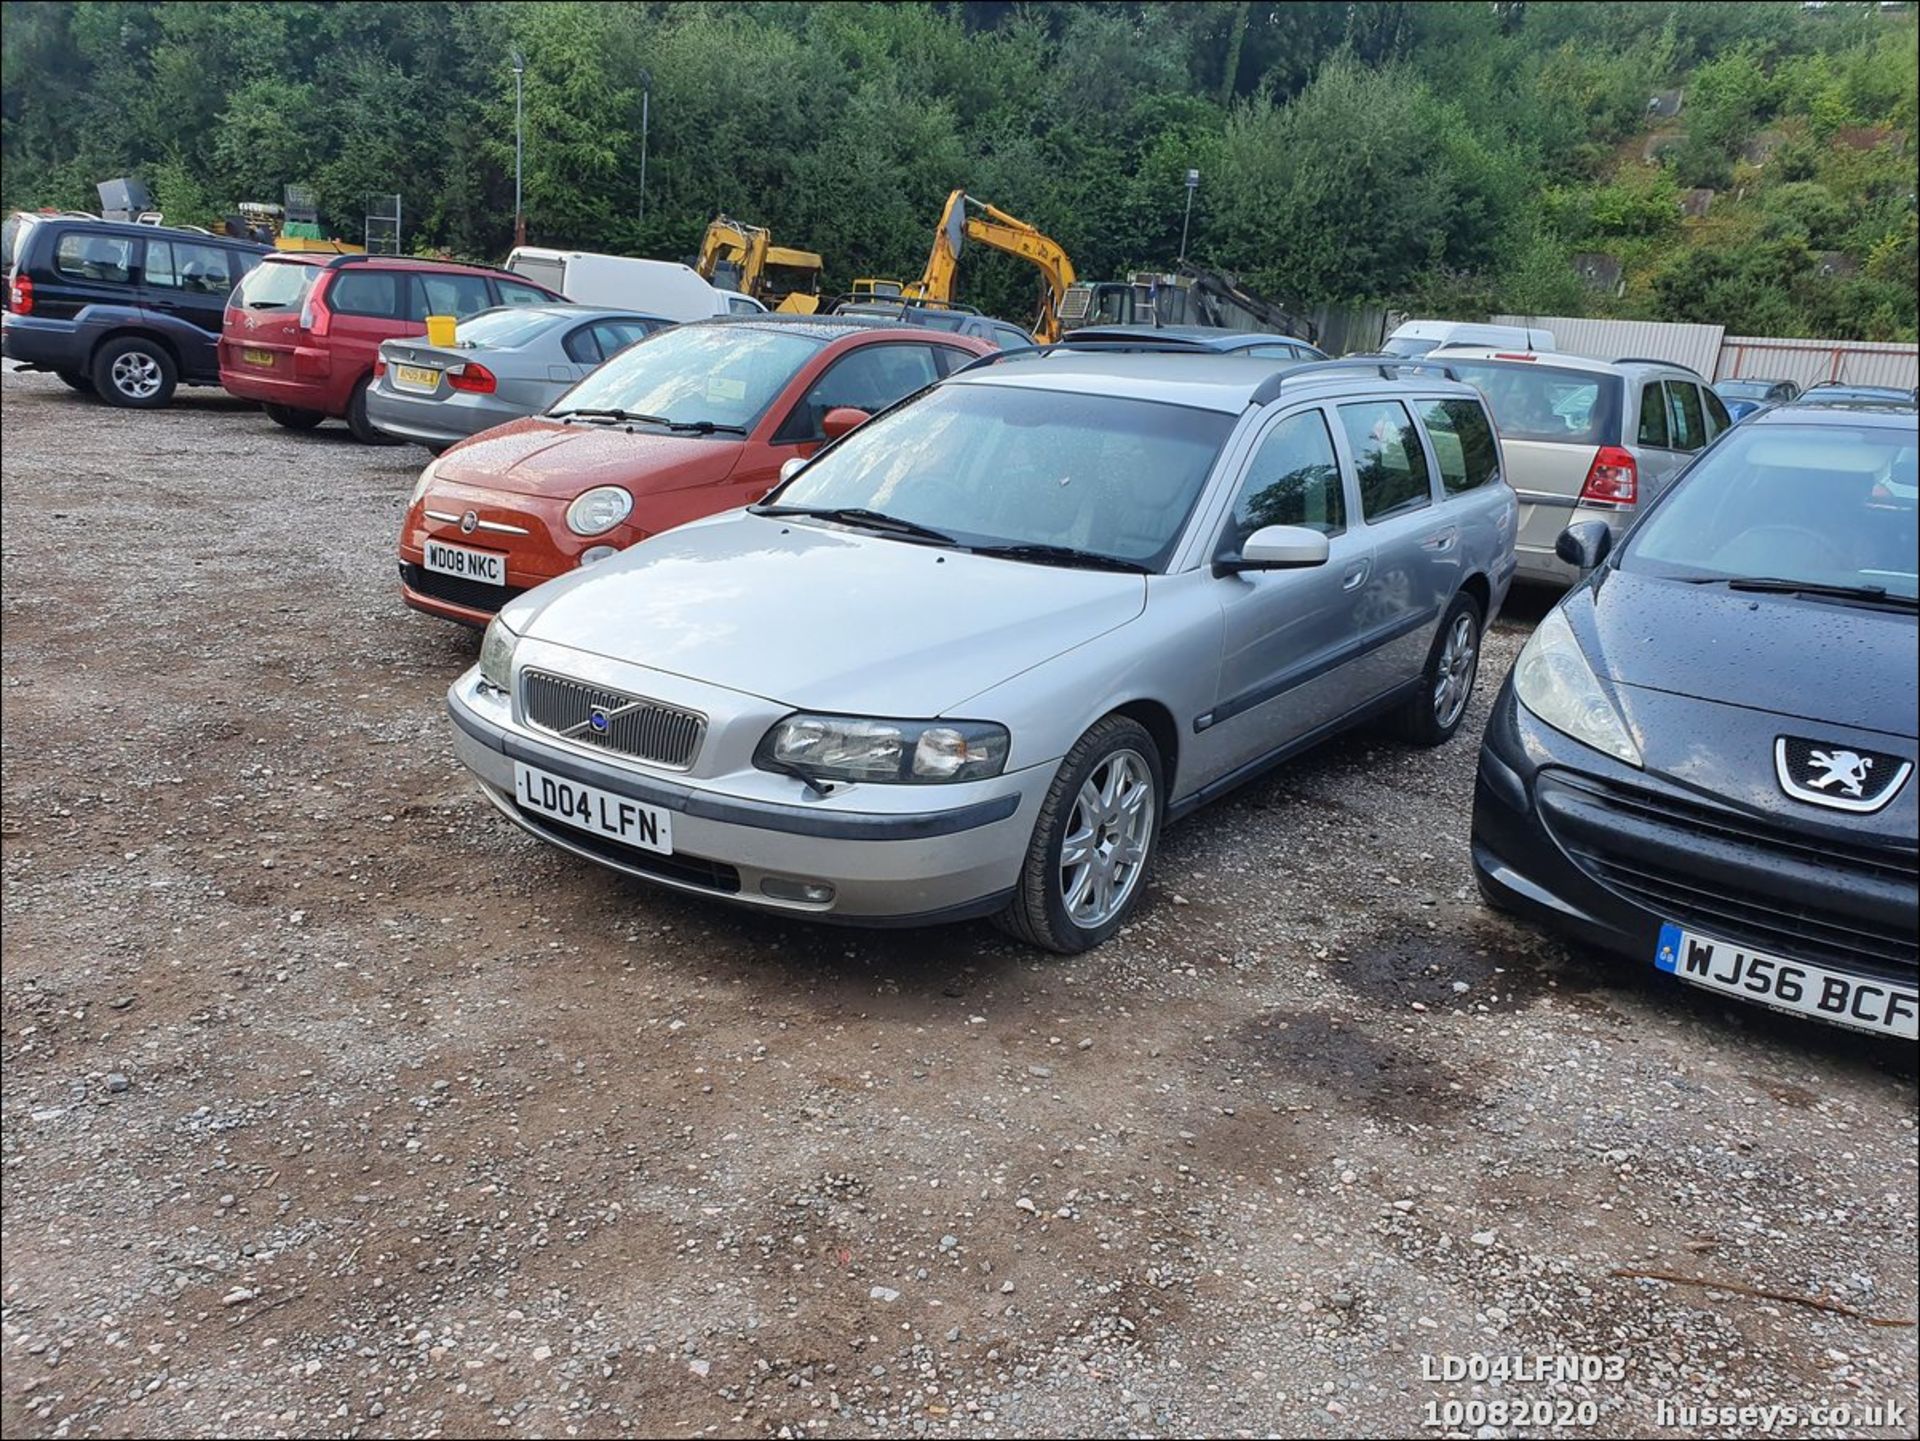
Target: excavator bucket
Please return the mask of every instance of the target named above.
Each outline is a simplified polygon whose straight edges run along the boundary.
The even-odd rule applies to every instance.
[[[962,197],[962,204],[948,206],[945,218],[945,236],[948,248],[954,258],[958,259],[962,251],[966,231],[965,197]]]

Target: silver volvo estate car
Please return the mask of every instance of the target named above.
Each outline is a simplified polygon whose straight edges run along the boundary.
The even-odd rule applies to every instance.
[[[577,854],[668,887],[791,915],[870,924],[913,924],[989,915],[1030,944],[1075,953],[1112,936],[1137,901],[1163,826],[1342,728],[1392,711],[1414,743],[1440,744],[1458,729],[1474,685],[1482,631],[1504,600],[1513,571],[1517,506],[1480,393],[1442,376],[1340,362],[1288,366],[1241,356],[1099,352],[1068,347],[985,360],[870,420],[796,470],[761,504],[684,526],[509,601],[485,637],[480,659],[448,692],[458,753],[497,808],[526,830]]]

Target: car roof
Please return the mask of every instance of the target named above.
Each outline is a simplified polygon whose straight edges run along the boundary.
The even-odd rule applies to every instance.
[[[888,333],[905,336],[923,342],[930,339],[929,327],[915,327],[888,317],[857,315],[805,316],[768,313],[711,316],[683,323],[681,328],[696,326],[722,326],[777,331],[829,342],[857,335]],[[938,331],[949,339],[972,339],[952,332]]]
[[[1311,345],[1308,341],[1279,333],[1240,331],[1225,328],[1190,325],[1157,326],[1137,324],[1122,325],[1091,325],[1080,327],[1067,333],[1067,339],[1086,339],[1115,338],[1170,341],[1177,344],[1186,343],[1196,347],[1225,352],[1260,344]]]
[[[353,269],[365,268],[390,269],[436,273],[458,272],[507,278],[539,290],[550,291],[550,287],[522,275],[496,267],[428,258],[359,253],[293,252],[274,250],[265,258],[270,261],[305,264],[322,268]]]
[[[1909,388],[1873,384],[1838,381],[1817,382],[1804,393],[1816,396],[1820,393],[1850,393],[1862,395],[1882,395],[1895,399],[1905,400],[1911,398],[1912,392]]]
[[[667,317],[635,309],[583,302],[553,301],[532,305],[510,306],[495,306],[476,314],[489,314],[506,311],[534,315],[548,315],[566,318],[633,318],[669,324],[675,323]]]
[[[1475,388],[1434,374],[1411,375],[1399,380],[1388,379],[1370,367],[1323,361],[1278,362],[1270,358],[1193,351],[1065,350],[1010,351],[955,375],[948,383],[997,385],[1163,402],[1225,413],[1239,413],[1257,401],[1267,399],[1277,377],[1286,375],[1286,398],[1392,393],[1403,388],[1479,398]]]
[[[1920,408],[1910,399],[1896,399],[1891,396],[1884,400],[1812,397],[1809,391],[1800,400],[1759,412],[1742,423],[1746,425],[1768,425],[1820,424],[1854,426],[1913,427],[1920,416]]]
[[[271,247],[245,237],[217,234],[201,228],[150,224],[106,219],[83,212],[67,212],[53,214],[16,210],[8,217],[51,226],[66,224],[83,227],[89,230],[125,236],[156,236],[186,238],[198,242],[226,245],[263,253],[271,252]]]

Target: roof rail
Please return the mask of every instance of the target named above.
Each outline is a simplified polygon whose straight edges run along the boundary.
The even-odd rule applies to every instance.
[[[1164,341],[1141,337],[1116,337],[1103,339],[1090,337],[1082,340],[1067,339],[1051,343],[997,350],[974,360],[952,374],[958,374],[1016,358],[1031,358],[1064,351],[1095,352],[1135,352],[1192,354],[1201,348],[1190,341],[1169,339]]]
[[[1377,358],[1353,358],[1302,362],[1279,370],[1262,382],[1250,398],[1250,404],[1265,404],[1279,397],[1288,380],[1321,374],[1334,370],[1363,371],[1373,372],[1383,379],[1396,381],[1404,378],[1399,372],[1406,370],[1436,371],[1447,380],[1458,382],[1461,378],[1450,366],[1417,358],[1384,361]]]
[[[1615,358],[1611,363],[1618,364],[1649,364],[1669,366],[1704,379],[1696,369],[1683,363],[1660,357],[1628,356]]]

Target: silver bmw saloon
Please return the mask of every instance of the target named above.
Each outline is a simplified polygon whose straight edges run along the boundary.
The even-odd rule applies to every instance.
[[[1450,740],[1472,696],[1483,629],[1498,612],[1513,573],[1517,500],[1503,477],[1499,442],[1478,392],[1443,376],[1374,362],[1292,365],[1245,357],[1065,348],[984,360],[866,422],[796,469],[760,503],[681,527],[512,599],[447,697],[458,753],[503,815],[543,840],[650,882],[783,914],[865,924],[919,924],[988,915],[1034,946],[1075,953],[1112,936],[1137,902],[1163,826],[1340,730],[1390,713],[1413,744]]]

